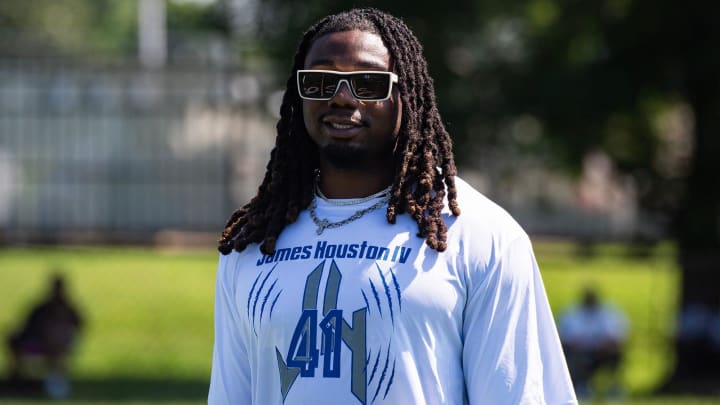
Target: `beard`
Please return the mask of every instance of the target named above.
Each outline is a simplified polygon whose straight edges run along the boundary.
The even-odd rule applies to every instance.
[[[355,170],[368,168],[370,164],[369,152],[366,148],[356,145],[345,143],[331,143],[321,148],[320,152],[327,162],[337,169],[346,170]]]

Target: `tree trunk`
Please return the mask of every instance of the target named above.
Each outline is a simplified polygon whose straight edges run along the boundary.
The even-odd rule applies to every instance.
[[[687,95],[695,114],[695,148],[693,162],[687,183],[685,198],[677,219],[677,233],[682,280],[676,342],[676,369],[668,387],[671,391],[714,393],[720,392],[720,300],[720,81],[718,77],[719,67],[717,52],[708,52],[720,37],[710,12],[703,14],[695,14],[694,40],[691,49],[687,50]]]

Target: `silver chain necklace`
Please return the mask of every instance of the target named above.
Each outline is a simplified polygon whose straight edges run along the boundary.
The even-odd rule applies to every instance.
[[[358,205],[372,200],[376,198],[381,197],[390,192],[392,186],[388,186],[388,187],[374,194],[365,197],[349,199],[331,199],[325,196],[322,192],[316,182],[315,187],[316,195],[328,204],[336,206],[345,206]]]
[[[378,202],[364,209],[356,211],[353,215],[343,220],[335,222],[331,222],[324,218],[322,219],[318,218],[316,213],[317,201],[317,196],[314,197],[309,208],[309,212],[312,220],[317,227],[316,232],[320,236],[325,229],[336,228],[343,226],[360,218],[366,214],[375,210],[386,204],[389,201],[390,197],[389,193],[390,187],[379,192],[368,197],[355,200],[352,204],[348,203],[343,204],[339,203],[334,205],[354,205],[363,202],[369,201],[373,198],[382,197]],[[323,200],[332,204],[332,201],[321,195],[320,196]],[[319,192],[319,187],[315,189]]]

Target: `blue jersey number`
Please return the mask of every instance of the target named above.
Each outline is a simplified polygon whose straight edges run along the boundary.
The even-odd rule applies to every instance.
[[[287,357],[287,367],[300,368],[300,377],[313,377],[316,369],[319,364],[317,344],[317,329],[319,325],[323,335],[322,353],[324,357],[323,366],[323,377],[340,378],[341,347],[342,337],[342,310],[333,309],[318,323],[316,309],[305,309],[301,316],[294,331]]]

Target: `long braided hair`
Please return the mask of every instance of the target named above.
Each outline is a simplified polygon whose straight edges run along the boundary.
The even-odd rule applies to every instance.
[[[286,225],[296,221],[300,212],[309,206],[314,196],[315,172],[319,166],[318,149],[307,133],[302,115],[302,100],[298,94],[296,83],[296,71],[304,67],[305,58],[315,39],[328,33],[359,30],[379,35],[387,48],[400,80],[397,85],[402,103],[402,114],[397,146],[394,151],[395,173],[386,215],[388,222],[394,224],[398,214],[408,213],[418,225],[418,236],[425,238],[428,246],[438,251],[446,250],[447,227],[441,216],[446,189],[450,211],[456,216],[460,215],[454,179],[456,173],[451,140],[442,122],[436,103],[433,81],[429,75],[421,44],[412,32],[400,19],[373,8],[362,8],[328,16],[319,21],[305,33],[294,57],[294,62],[282,101],[277,129],[276,143],[267,166],[266,174],[255,197],[231,215],[217,246],[221,254],[229,254],[232,250],[243,251],[250,243],[260,243],[260,251],[267,255],[274,254],[277,238]]]

